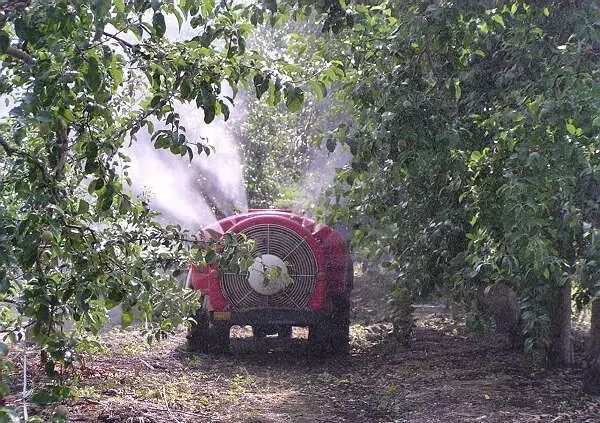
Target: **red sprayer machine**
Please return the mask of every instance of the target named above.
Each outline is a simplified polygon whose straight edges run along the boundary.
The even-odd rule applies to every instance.
[[[353,267],[348,246],[341,234],[327,225],[317,223],[312,219],[283,210],[252,210],[247,213],[227,217],[203,229],[203,235],[218,239],[228,233],[243,234],[254,241],[254,261],[246,272],[230,272],[210,266],[200,270],[192,264],[186,285],[203,293],[203,301],[194,318],[197,323],[193,325],[188,335],[188,345],[191,350],[202,352],[215,352],[226,351],[229,347],[229,332],[232,325],[251,325],[255,338],[277,333],[281,337],[291,337],[292,326],[304,326],[309,328],[308,347],[314,353],[343,353],[348,351],[350,298],[353,281]],[[276,277],[265,278],[266,272]]]

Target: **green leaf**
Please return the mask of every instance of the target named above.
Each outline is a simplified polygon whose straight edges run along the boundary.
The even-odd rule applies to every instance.
[[[504,28],[505,26],[504,20],[502,16],[500,15],[494,15],[492,18],[492,20],[500,25]]]
[[[277,11],[277,1],[275,0],[263,0],[263,4],[265,9],[271,11],[272,13],[276,13]]]
[[[314,94],[318,100],[322,100],[326,95],[327,94],[327,90],[325,84],[320,81],[311,80],[309,84]]]
[[[287,108],[290,112],[295,112],[299,111],[302,107],[304,99],[304,94],[301,88],[299,87],[286,86],[284,90],[284,94]]]
[[[129,326],[133,323],[134,318],[133,313],[131,309],[123,309],[121,315],[121,324],[122,328],[125,328]]]
[[[276,80],[275,83],[270,84],[269,89],[269,91],[267,99],[267,104],[271,106],[274,106],[278,104],[281,100],[281,87],[278,80]]]
[[[10,39],[8,33],[4,30],[0,30],[0,51],[3,52],[7,51],[8,48],[10,43]]]
[[[213,250],[208,250],[210,251],[206,252],[204,259],[206,263],[210,264],[211,263],[215,260],[216,256],[216,252]]]
[[[111,0],[95,0],[94,9],[94,13],[97,19],[101,20],[105,18],[108,14],[110,10],[111,6]]]
[[[125,7],[124,0],[114,0],[114,7],[118,14],[119,13],[124,13],[125,11]]]
[[[269,83],[270,77],[268,74],[265,78],[261,73],[258,73],[254,76],[253,80],[256,92],[256,99],[260,99],[265,92],[269,89]]]
[[[455,96],[455,100],[457,101],[461,98],[462,92],[460,84],[460,80],[456,79],[454,81]]]
[[[178,28],[181,32],[181,30],[184,20],[184,18],[180,10],[176,7],[175,7],[172,9],[178,23]]]
[[[169,133],[163,132],[156,139],[154,143],[154,148],[157,149],[161,149],[168,148],[170,147],[172,138]]]
[[[52,360],[48,360],[45,364],[44,366],[45,372],[47,376],[52,377],[56,375],[55,367],[56,363]],[[34,402],[36,402],[41,403],[39,402],[34,400]],[[44,398],[46,397],[42,397],[40,398]],[[48,393],[48,391],[45,392]]]
[[[215,0],[203,0],[201,3],[200,11],[201,13],[204,17],[208,17],[213,11],[215,7]]]
[[[88,202],[83,199],[81,199],[79,200],[78,209],[78,213],[80,214],[84,214],[88,212],[90,207]]]
[[[219,100],[220,110],[221,108],[221,114],[223,115],[224,121],[227,121],[229,119],[230,113],[229,107],[223,101]]]
[[[332,138],[328,138],[326,142],[326,146],[327,150],[331,153],[333,153],[336,147],[336,140]]]
[[[106,194],[102,196],[99,202],[100,210],[104,212],[108,211],[111,207],[113,203],[114,199],[113,194],[111,193],[106,193]]]
[[[162,38],[166,31],[166,27],[164,15],[160,12],[156,12],[153,16],[152,22],[154,33],[158,38]]]
[[[213,102],[206,104],[203,105],[204,117],[204,123],[209,124],[214,120],[215,116],[215,103],[213,100]]]
[[[87,70],[85,78],[88,85],[92,91],[97,92],[102,84],[102,76],[100,71],[98,59],[94,56],[88,56],[87,61]]]
[[[102,178],[98,178],[92,182],[93,184],[94,190],[97,191],[103,188],[104,184],[104,179]]]

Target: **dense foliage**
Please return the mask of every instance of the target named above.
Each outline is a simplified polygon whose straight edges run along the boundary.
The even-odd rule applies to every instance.
[[[568,351],[554,351],[556,338],[569,339],[568,327],[561,327],[561,310],[570,315],[569,293],[572,283],[578,305],[587,304],[597,291],[597,209],[598,191],[592,188],[598,172],[598,132],[600,32],[598,28],[599,11],[596,2],[523,2],[471,1],[452,3],[421,1],[390,1],[352,6],[353,24],[346,28],[346,47],[339,56],[347,71],[347,97],[355,104],[353,127],[339,132],[340,140],[350,146],[354,156],[352,166],[339,173],[338,191],[345,200],[331,211],[331,218],[358,222],[357,242],[391,258],[387,264],[399,272],[395,300],[406,305],[405,296],[422,296],[434,291],[446,293],[469,307],[480,290],[503,283],[517,293],[521,307],[526,350],[536,352],[552,361],[568,360]],[[566,291],[567,307],[559,305]]]
[[[233,238],[220,248],[191,249],[193,237],[176,227],[161,228],[144,202],[128,193],[127,157],[119,150],[141,130],[151,132],[154,147],[192,157],[211,153],[204,140],[188,139],[175,108],[178,102],[195,102],[207,124],[220,114],[227,118],[241,83],[273,107],[284,103],[288,111],[299,112],[310,88],[313,105],[300,113],[280,119],[261,103],[253,103],[246,134],[246,160],[256,163],[247,173],[255,206],[270,205],[287,179],[297,178],[281,169],[302,169],[309,157],[305,152],[313,129],[291,130],[291,126],[323,118],[322,110],[331,106],[315,103],[333,88],[352,108],[352,121],[338,126],[325,141],[332,151],[337,141],[348,146],[353,156],[351,165],[339,171],[336,191],[325,209],[327,218],[356,227],[356,246],[385,259],[385,266],[398,274],[392,300],[398,312],[397,328],[404,339],[408,339],[412,298],[440,292],[469,307],[477,303],[479,293],[501,284],[516,292],[521,312],[525,349],[551,361],[569,362],[567,347],[557,348],[560,339],[569,339],[570,293],[579,307],[598,303],[598,260],[600,179],[598,166],[600,21],[599,5],[590,0],[540,2],[467,1],[452,3],[433,1],[296,1],[241,4],[231,1],[48,1],[0,2],[0,90],[11,113],[0,122],[0,328],[8,339],[34,339],[48,354],[47,374],[56,375],[56,363],[71,364],[81,334],[99,331],[111,306],[124,305],[123,324],[131,322],[133,305],[141,311],[143,325],[150,338],[163,336],[184,320],[198,299],[181,289],[175,278],[188,261],[243,260],[245,244]],[[308,18],[325,32],[340,33],[338,37],[292,36],[285,58],[256,53],[245,47],[253,25]],[[600,393],[600,341],[594,338],[598,350],[589,360]],[[175,27],[187,29],[176,36],[166,37]],[[234,98],[221,92],[224,85],[230,85]],[[66,321],[72,321],[76,330],[63,330]],[[8,370],[3,360],[0,375]]]
[[[118,304],[123,306],[122,324],[130,324],[134,305],[140,313],[142,326],[150,338],[163,336],[185,320],[198,301],[194,294],[181,289],[181,283],[174,278],[186,268],[188,261],[244,260],[244,243],[233,238],[204,252],[192,247],[194,238],[177,227],[162,227],[156,223],[144,200],[130,195],[127,159],[120,147],[135,141],[135,133],[148,130],[155,146],[189,158],[211,153],[202,139],[188,139],[175,108],[178,102],[195,102],[207,124],[220,114],[227,118],[234,99],[221,92],[226,83],[236,94],[238,84],[253,80],[258,90],[265,88],[294,111],[302,105],[303,93],[276,63],[245,50],[245,40],[254,23],[272,17],[273,6],[226,2],[184,0],[179,2],[106,0],[88,1],[43,1],[1,2],[0,57],[2,61],[0,91],[10,111],[0,124],[0,328],[3,339],[15,341],[26,337],[43,348],[47,374],[56,376],[57,364],[68,365],[77,359],[75,348],[84,334],[97,332],[106,321],[107,311]],[[5,354],[7,345],[0,343],[0,353]],[[6,385],[1,384],[0,397],[5,393]],[[277,83],[268,79],[277,74]]]

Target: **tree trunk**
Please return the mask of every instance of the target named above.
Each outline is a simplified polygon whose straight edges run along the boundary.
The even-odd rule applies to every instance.
[[[586,366],[584,374],[584,384],[583,388],[586,393],[596,395],[600,395],[600,297],[593,300],[591,310],[591,318],[590,341],[587,353]]]
[[[566,283],[554,292],[550,312],[550,342],[547,359],[549,367],[564,367],[573,365],[574,361],[573,343],[571,337],[571,320],[572,316],[571,297],[571,287],[570,283]]]

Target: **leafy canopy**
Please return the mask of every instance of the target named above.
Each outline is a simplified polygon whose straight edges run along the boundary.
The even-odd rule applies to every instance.
[[[528,350],[547,351],[554,293],[565,283],[574,283],[580,304],[586,303],[597,288],[597,194],[589,186],[598,177],[599,77],[600,32],[596,29],[600,11],[596,2],[523,2],[469,1],[452,3],[428,1],[387,1],[349,5],[354,23],[345,29],[344,45],[339,55],[347,74],[346,97],[354,104],[353,127],[339,129],[339,140],[349,145],[354,156],[352,164],[338,174],[338,196],[344,200],[331,208],[331,218],[362,225],[355,233],[357,243],[375,254],[386,258],[386,265],[398,273],[397,302],[407,295],[417,296],[439,291],[470,306],[477,290],[501,282],[516,290],[521,301]]]
[[[0,123],[0,325],[3,336],[19,340],[26,333],[50,353],[48,372],[53,375],[55,363],[71,364],[80,334],[98,331],[106,321],[107,309],[123,304],[123,324],[132,323],[131,307],[140,309],[144,329],[150,338],[163,336],[187,318],[198,299],[195,294],[183,290],[176,278],[191,260],[200,265],[225,258],[239,267],[248,264],[245,243],[234,237],[220,246],[203,244],[209,251],[201,251],[193,236],[174,226],[160,227],[144,199],[131,196],[128,168],[129,158],[120,149],[133,141],[139,131],[149,131],[154,147],[191,158],[211,152],[202,139],[190,139],[180,122],[176,104],[192,101],[207,124],[219,116],[227,119],[239,86],[253,80],[257,90],[267,89],[279,101],[285,102],[292,111],[300,107],[304,93],[287,74],[282,61],[264,58],[246,49],[246,38],[255,23],[275,18],[270,2],[244,5],[229,1],[179,1],[175,2],[106,0],[86,1],[59,0],[51,2],[32,0],[28,2],[3,2],[0,32],[0,92],[6,100],[9,113]],[[63,330],[65,321],[73,321],[76,331]]]

